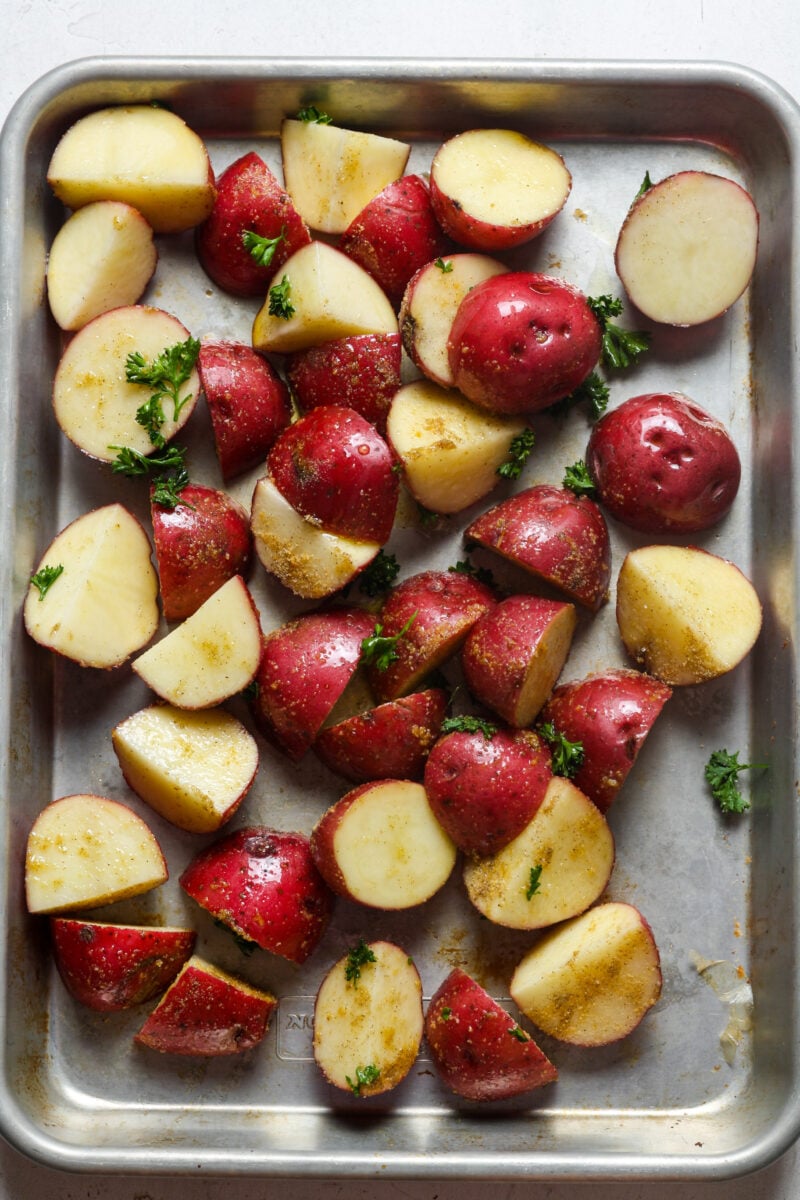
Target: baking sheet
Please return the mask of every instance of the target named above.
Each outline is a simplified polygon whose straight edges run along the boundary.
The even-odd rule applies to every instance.
[[[2,199],[2,458],[3,808],[7,853],[0,989],[3,1062],[0,1131],[22,1151],[55,1167],[80,1169],[316,1176],[544,1178],[721,1177],[764,1167],[798,1135],[796,726],[796,300],[797,108],[773,83],[741,68],[717,64],[105,59],[68,64],[29,89],[8,118],[0,152]],[[644,365],[612,383],[611,403],[650,389],[685,391],[728,424],[744,461],[744,482],[733,511],[720,526],[693,540],[736,561],[753,579],[764,605],[764,629],[751,658],[722,680],[677,691],[651,733],[611,817],[618,859],[606,896],[634,902],[653,925],[665,972],[663,998],[632,1036],[615,1046],[584,1052],[538,1038],[560,1069],[558,1085],[512,1102],[480,1107],[444,1092],[424,1055],[398,1090],[365,1102],[333,1092],[310,1062],[312,996],[326,969],[360,936],[390,936],[413,953],[428,997],[453,964],[462,965],[499,998],[532,937],[490,927],[469,912],[457,877],[422,909],[385,917],[342,902],[323,944],[301,969],[259,952],[248,959],[179,892],[179,872],[205,840],[178,833],[137,801],[124,785],[109,742],[112,725],[148,701],[148,694],[126,668],[105,677],[53,659],[23,635],[19,610],[30,571],[54,533],[79,512],[116,495],[148,523],[143,489],[90,463],[62,438],[51,415],[48,392],[61,345],[42,290],[47,248],[64,215],[43,181],[55,139],[78,115],[106,103],[165,100],[206,138],[217,171],[249,148],[278,168],[280,118],[313,101],[338,122],[413,140],[410,170],[424,170],[440,138],[471,125],[512,125],[562,150],[575,181],[567,207],[549,231],[509,261],[563,275],[589,293],[620,292],[611,261],[617,229],[646,171],[655,179],[687,166],[719,171],[751,188],[762,216],[759,261],[749,294],[721,319],[695,331],[656,330]],[[165,849],[172,880],[156,893],[99,912],[108,919],[190,921],[199,931],[198,951],[282,998],[265,1045],[242,1060],[199,1062],[156,1057],[131,1045],[143,1012],[98,1016],[79,1009],[67,997],[49,960],[45,924],[24,914],[23,859],[29,825],[47,800],[81,789],[124,799],[146,817]],[[175,313],[194,334],[247,338],[257,306],[223,296],[200,271],[188,236],[159,240],[160,266],[145,298]],[[262,770],[234,825],[261,822],[306,830],[346,787],[312,760],[293,768],[262,742]],[[752,775],[752,812],[729,823],[716,814],[701,777],[709,751],[723,744],[770,768]],[[566,423],[536,419],[537,447],[520,484],[560,481],[564,466],[583,454],[590,427],[577,411]],[[402,517],[392,543],[407,575],[425,565],[448,565],[463,554],[460,530],[488,501],[431,533]],[[624,662],[614,621],[612,600],[595,619],[583,618],[562,678]],[[719,961],[753,993],[753,1030],[726,1044],[731,1007],[717,973],[700,970],[706,960]],[[205,412],[198,405],[188,443],[193,477],[219,485]],[[298,608],[258,570],[252,585],[267,629]],[[612,526],[614,576],[635,535]],[[252,476],[229,489],[249,502]],[[627,309],[623,323],[649,326]]]

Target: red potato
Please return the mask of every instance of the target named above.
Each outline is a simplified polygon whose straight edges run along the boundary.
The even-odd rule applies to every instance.
[[[381,434],[385,435],[387,415],[391,401],[401,382],[402,345],[399,332],[378,334],[364,334],[330,341],[287,356],[286,375],[298,404],[305,411],[324,405],[342,405],[353,409],[376,427]]]
[[[499,503],[474,520],[465,531],[465,540],[491,550],[564,592],[572,600],[595,613],[607,599],[611,568],[611,554],[608,528],[598,505],[586,496],[578,496],[568,489],[542,484],[524,490]]]
[[[572,777],[574,783],[605,813],[616,798],[652,726],[672,692],[666,684],[641,672],[623,669],[609,670],[557,686],[539,716],[542,723],[551,723],[572,742],[580,742],[584,751],[583,763]]]
[[[602,340],[601,328],[582,292],[562,279],[531,272],[516,272],[496,276],[476,285],[461,301],[446,342],[453,385],[473,402],[493,412],[511,414],[533,413],[548,407],[572,393],[593,370],[599,359]]]
[[[185,966],[134,1038],[136,1043],[162,1053],[192,1056],[215,1057],[243,1053],[256,1047],[262,1041],[277,1003],[276,996],[252,987],[195,955]]]
[[[339,240],[339,248],[373,276],[397,308],[401,303],[407,284],[416,271],[452,249],[451,243],[438,222],[432,206],[430,189],[421,175],[411,174],[392,182],[355,217]]]
[[[631,398],[602,416],[593,427],[586,454],[586,464],[597,490],[599,502],[619,521],[637,531],[659,533],[688,533],[706,529],[718,522],[731,508],[739,487],[742,470],[738,452],[724,424],[681,393],[649,393]]]
[[[759,215],[750,193],[732,180],[705,171],[692,170],[675,173],[644,190],[632,204],[620,231],[615,249],[615,269],[631,301],[652,320],[675,326],[694,326],[723,314],[743,293],[752,277],[758,250]]]
[[[512,130],[488,128],[462,132],[444,142],[433,158],[430,177],[431,202],[440,224],[456,242],[471,249],[493,253],[520,245],[539,235],[564,207],[572,187],[571,175],[561,156],[554,150]]]
[[[121,1011],[149,1000],[163,991],[172,981],[193,952],[196,936],[194,931],[170,926],[150,927],[111,924],[67,917],[50,917],[50,931],[53,956],[62,982],[73,999],[94,1011],[103,1012]]]
[[[359,664],[363,640],[373,632],[374,618],[363,609],[348,607],[303,614],[272,631],[264,639],[253,709],[257,722],[264,732],[293,760],[298,761],[309,749],[347,687]]]
[[[313,409],[293,423],[278,437],[267,458],[267,472],[280,493],[296,511],[325,531],[359,541],[385,543],[391,534],[399,493],[399,481],[391,450],[374,427],[354,410],[336,404]]]
[[[383,669],[375,664],[368,666],[368,676],[375,695],[382,701],[396,699],[413,691],[426,676],[457,652],[475,621],[497,602],[493,590],[467,574],[447,571],[427,570],[407,578],[391,591],[380,614],[381,635],[387,637],[400,636],[395,645],[396,658]]]
[[[481,617],[472,628],[462,648],[461,659],[466,683],[474,698],[494,711],[508,724],[516,728],[531,726],[550,693],[567,659],[577,622],[575,607],[566,602],[548,600],[535,596],[520,595],[507,597]]]
[[[223,491],[203,485],[189,483],[180,493],[179,503],[172,508],[156,502],[151,488],[151,514],[163,612],[167,621],[182,620],[191,615],[224,583],[235,575],[245,575],[249,572],[252,555],[252,542],[249,513]]]
[[[451,1091],[469,1100],[488,1101],[512,1098],[557,1080],[558,1071],[529,1035],[517,1023],[512,1016],[463,970],[455,967],[438,987],[429,1002],[425,1018],[425,1036],[438,1075]]]
[[[195,232],[195,246],[198,259],[206,273],[221,289],[238,296],[263,296],[278,270],[295,251],[311,241],[310,231],[295,208],[287,192],[257,153],[250,152],[233,161],[216,180],[217,193],[212,210]],[[278,239],[267,265],[262,265],[242,241],[246,231],[265,239]]]
[[[427,757],[438,736],[447,708],[447,695],[442,689],[431,688],[377,706],[323,728],[314,742],[314,751],[328,768],[354,783],[390,778],[418,780],[422,778]]]
[[[249,346],[241,343],[204,340],[201,344],[197,362],[199,376],[211,419],[215,448],[223,478],[226,482],[262,462],[280,432],[287,427],[291,419],[291,404],[288,388],[269,362]]]
[[[544,798],[552,775],[549,752],[534,732],[497,729],[493,733],[453,731],[437,740],[427,759],[423,781],[431,808],[442,826],[460,849],[468,855],[492,855],[517,836],[533,817]]]
[[[185,893],[238,937],[255,943],[263,949],[295,963],[303,963],[317,946],[327,927],[333,909],[333,896],[319,872],[311,856],[308,839],[300,833],[282,831],[262,826],[239,828],[211,844],[191,861],[180,877],[180,884]]]
[[[386,779],[363,784],[350,791],[324,813],[311,833],[311,853],[321,874],[335,893],[365,906],[386,910],[401,910],[422,904],[443,887],[451,873],[456,861],[456,847],[435,816],[422,785],[417,782]]]

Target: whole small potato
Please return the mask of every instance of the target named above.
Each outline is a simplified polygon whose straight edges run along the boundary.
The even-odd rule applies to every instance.
[[[602,504],[620,522],[640,532],[692,532],[706,529],[720,520],[731,507],[740,485],[741,466],[737,449],[723,424],[682,393],[651,393],[635,396],[607,413],[594,425],[585,459]]]

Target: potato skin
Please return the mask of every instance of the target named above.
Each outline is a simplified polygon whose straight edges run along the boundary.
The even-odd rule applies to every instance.
[[[448,697],[443,689],[431,688],[380,705],[323,729],[314,743],[314,752],[332,771],[355,783],[391,778],[417,780],[422,778],[428,753],[436,740],[447,709]]]
[[[365,334],[335,340],[288,355],[285,363],[287,379],[301,407],[305,411],[324,405],[342,405],[353,409],[372,424],[385,436],[386,422],[391,401],[401,382],[402,345],[399,333]]]
[[[679,393],[649,393],[633,397],[602,416],[592,429],[585,460],[598,492],[599,500],[613,517],[636,531],[660,533],[701,531],[714,525],[729,511],[739,489],[741,466],[738,452],[724,425],[688,397]]]

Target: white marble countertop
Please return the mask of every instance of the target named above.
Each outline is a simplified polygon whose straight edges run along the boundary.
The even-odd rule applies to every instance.
[[[180,0],[158,5],[127,0],[0,0],[0,18],[3,70],[0,74],[0,123],[18,96],[48,69],[85,56],[143,54],[440,58],[623,59],[715,60],[738,63],[765,73],[800,99],[800,36],[796,0],[766,0],[758,6],[747,0],[619,0],[604,6],[593,0],[573,0],[567,5],[530,0],[408,0],[395,4],[377,4],[370,0],[332,0],[306,5],[293,0],[215,0],[207,6]],[[495,1200],[565,1200],[579,1190],[574,1184],[386,1181],[264,1182],[253,1179],[118,1177],[66,1174],[31,1163],[0,1141],[0,1200],[35,1197],[39,1200],[254,1200],[279,1192],[283,1200],[364,1200],[475,1200],[491,1191]],[[794,1149],[767,1170],[741,1180],[712,1183],[617,1182],[593,1185],[592,1200],[796,1200],[800,1195],[800,1159]]]

